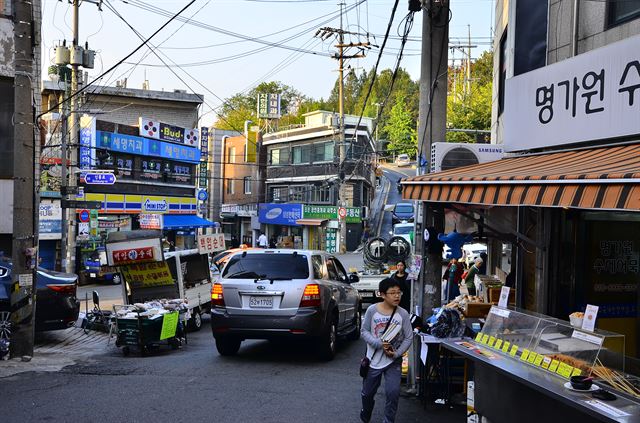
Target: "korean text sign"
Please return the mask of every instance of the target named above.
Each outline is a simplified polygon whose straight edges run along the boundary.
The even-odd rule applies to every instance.
[[[218,234],[198,235],[198,249],[201,254],[205,254],[225,250],[224,234]]]
[[[504,141],[505,151],[510,152],[623,136],[640,134],[640,53],[640,36],[635,36],[545,67],[506,80],[504,127]]]

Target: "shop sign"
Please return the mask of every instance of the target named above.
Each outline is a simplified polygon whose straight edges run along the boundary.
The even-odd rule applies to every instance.
[[[163,227],[163,214],[153,214],[143,213],[139,215],[139,223],[141,229],[148,229],[161,230]]]
[[[146,200],[143,204],[143,210],[145,211],[156,212],[164,212],[168,211],[169,205],[168,207],[168,202],[165,200],[156,200],[146,199]]]
[[[216,234],[198,235],[197,243],[200,254],[206,254],[214,252],[221,251],[225,249],[225,245],[224,234],[220,233]]]
[[[303,213],[302,211],[303,207],[302,204],[287,204],[265,203],[260,203],[258,215],[260,223],[269,224],[278,224],[292,226],[297,226],[296,221],[302,218]]]
[[[258,94],[258,105],[257,107],[258,117],[262,119],[279,119],[281,116],[281,99],[280,94],[263,94]]]
[[[60,197],[61,179],[61,165],[57,164],[50,165],[44,163],[41,167],[40,180],[40,195],[43,197]]]
[[[173,285],[174,281],[169,270],[167,262],[161,261],[163,262],[158,262],[135,264],[121,266],[120,269],[126,282],[133,288],[144,288],[160,286]]]
[[[90,229],[89,222],[79,222],[78,225],[77,240],[87,240],[89,239]]]
[[[325,250],[330,253],[337,253],[337,231],[334,229],[327,229],[326,234],[326,243]]]
[[[129,226],[130,222],[130,218],[124,218],[126,219],[112,220],[102,221],[98,221],[98,227],[101,229],[122,228]]]
[[[145,247],[141,248],[136,248],[120,250],[116,250],[112,252],[112,258],[113,264],[117,266],[120,265],[133,263],[144,262],[154,259],[154,252],[152,247]]]
[[[97,131],[97,148],[130,154],[159,157],[171,160],[193,163],[198,163],[200,160],[200,153],[198,149],[189,146],[174,144],[157,140],[152,140],[136,136],[101,131]]]
[[[189,129],[161,122],[156,120],[143,117],[139,117],[139,135],[143,137],[153,138],[159,140],[188,145],[194,147],[198,146],[199,137],[197,129]]]
[[[524,74],[506,80],[504,127],[504,151],[511,152],[596,140],[640,134],[640,121],[637,117],[640,104],[640,59],[637,53],[640,49],[640,34]]]
[[[119,266],[129,264],[158,261],[162,261],[163,258],[160,238],[153,238],[132,240],[113,242],[106,244],[107,257],[108,265],[113,266]]]
[[[95,118],[87,115],[85,115],[80,117],[79,154],[80,169],[89,169],[93,167],[93,163],[95,163],[95,151],[94,147],[96,143],[96,133]]]
[[[303,218],[326,219],[338,219],[338,206],[326,206],[306,205],[305,203],[303,211]],[[348,223],[357,223],[361,222],[361,209],[357,207],[346,207],[345,221]]]
[[[52,201],[42,200],[39,206],[39,239],[45,240],[61,239],[62,225],[62,211],[59,200],[54,200]]]

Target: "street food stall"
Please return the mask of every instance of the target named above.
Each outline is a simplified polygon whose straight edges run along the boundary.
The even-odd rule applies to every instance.
[[[476,413],[487,418],[493,423],[506,422],[575,421],[640,422],[640,379],[625,372],[625,337],[619,334],[596,329],[592,331],[573,326],[569,322],[521,310],[491,306],[483,328],[472,338],[444,339],[441,344],[446,349],[473,362],[473,376],[474,382],[473,407]]]

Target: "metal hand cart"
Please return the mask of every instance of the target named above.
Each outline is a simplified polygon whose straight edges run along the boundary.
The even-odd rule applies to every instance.
[[[186,321],[187,315],[186,311],[176,311],[172,313],[178,313],[177,323],[174,331],[169,328],[170,336],[163,337],[163,325],[166,317],[167,321],[175,316],[170,313],[165,314],[160,317],[152,318],[148,316],[141,316],[141,312],[136,311],[136,307],[131,305],[114,305],[113,307],[116,325],[116,347],[122,347],[123,356],[129,355],[132,347],[138,348],[142,356],[146,356],[152,348],[157,348],[161,345],[168,345],[173,349],[177,349],[187,343],[186,326]],[[118,311],[125,309],[136,314],[136,318],[126,318],[118,317]]]

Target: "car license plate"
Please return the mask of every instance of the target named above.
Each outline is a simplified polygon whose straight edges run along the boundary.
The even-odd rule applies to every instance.
[[[361,297],[373,297],[373,293],[371,292],[362,292],[360,293]]]
[[[251,296],[249,299],[249,306],[253,308],[273,308],[273,297],[259,296]]]
[[[90,273],[90,277],[92,278],[96,278],[97,274],[96,276],[96,273]]]

